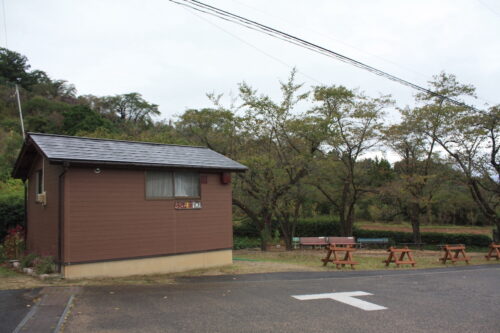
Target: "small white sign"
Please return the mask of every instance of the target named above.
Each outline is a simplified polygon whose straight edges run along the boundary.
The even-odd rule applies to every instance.
[[[295,299],[302,300],[331,299],[336,301],[350,305],[361,309],[367,311],[385,310],[387,308],[373,303],[367,302],[354,297],[374,295],[373,294],[361,291],[355,291],[353,292],[347,292],[325,293],[321,294],[301,295],[291,296]]]

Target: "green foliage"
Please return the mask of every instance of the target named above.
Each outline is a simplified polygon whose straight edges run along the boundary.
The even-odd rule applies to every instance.
[[[320,130],[323,134],[323,155],[318,164],[319,171],[313,176],[313,183],[325,197],[336,209],[338,215],[343,236],[351,236],[355,217],[355,207],[361,197],[377,185],[373,180],[377,169],[383,170],[384,164],[377,165],[377,168],[367,168],[361,157],[375,147],[379,141],[384,127],[383,120],[384,111],[392,102],[387,95],[379,98],[370,98],[362,94],[347,89],[341,86],[331,86],[329,87],[316,87],[314,91],[314,97],[319,106],[313,109],[312,114],[317,117]]]
[[[318,217],[305,218],[299,219],[296,228],[295,237],[303,237],[326,236],[341,236],[340,225],[338,217],[328,216],[316,216]]]
[[[3,244],[0,244],[0,265],[8,260],[8,258],[5,251]]]
[[[295,237],[310,237],[333,236],[340,236],[340,225],[337,217],[327,216],[316,216],[318,217],[304,218],[299,219],[296,229]],[[424,232],[422,235],[422,242],[429,245],[450,244],[464,244],[468,246],[487,247],[491,242],[491,238],[485,235]],[[413,235],[409,232],[404,232],[377,230],[369,230],[354,228],[354,236],[365,238],[389,238],[396,243],[409,243],[413,242]],[[234,226],[234,231],[235,239],[250,239],[254,240],[259,237],[259,233],[251,223],[239,223]]]
[[[126,94],[104,97],[102,103],[102,105],[104,112],[117,117],[122,121],[129,121],[136,124],[140,123],[147,124],[151,123],[154,116],[160,115],[157,105],[150,103],[143,99],[141,94],[135,92]]]
[[[258,238],[252,237],[254,238],[248,237],[237,237],[235,236],[233,240],[233,249],[240,249],[255,248],[259,248],[260,246],[260,239]]]
[[[7,82],[13,84],[20,84],[22,87],[27,88],[33,85],[40,74],[39,71],[29,73],[30,66],[26,57],[16,52],[9,50],[5,48],[0,48],[0,82]]]
[[[44,97],[35,95],[35,96],[31,98],[22,105],[24,114],[28,116],[33,115],[37,115],[46,117],[55,112],[60,113],[68,110],[72,107],[70,104],[51,99]]]
[[[40,275],[41,274],[49,274],[54,273],[56,269],[54,261],[52,257],[48,256],[46,257],[40,257],[35,259],[33,263],[35,272]]]
[[[239,125],[234,113],[228,110],[220,109],[213,109],[205,108],[200,110],[193,109],[187,110],[179,117],[179,121],[175,125],[178,132],[195,144],[202,144],[216,151],[225,155],[234,155],[237,143],[236,131]]]
[[[247,220],[244,220],[233,224],[233,234],[235,237],[239,237],[256,238],[260,237],[260,233],[257,227],[251,221]]]
[[[11,130],[5,131],[0,128],[0,197],[4,193],[9,193],[9,190],[4,186],[8,186],[2,183],[5,182],[9,182],[11,170],[14,163],[17,157],[18,152],[23,140],[20,134]]]
[[[117,139],[207,146],[248,166],[248,172],[235,174],[233,181],[233,204],[238,208],[235,212],[251,221],[235,225],[235,235],[273,242],[278,230],[289,246],[291,236],[323,236],[349,234],[356,218],[381,221],[410,220],[414,225],[433,223],[479,225],[500,225],[498,143],[500,105],[474,111],[449,102],[436,95],[418,94],[416,108],[400,110],[402,122],[388,128],[383,115],[384,109],[392,103],[386,96],[372,99],[356,91],[337,85],[314,87],[308,90],[295,80],[295,70],[286,82],[280,82],[281,98],[275,100],[244,83],[239,84],[239,96],[226,108],[220,104],[221,95],[209,95],[213,107],[186,110],[175,120],[154,121],[160,110],[136,92],[111,96],[78,95],[75,87],[64,80],[51,79],[45,72],[31,69],[26,56],[0,47],[0,238],[4,235],[7,227],[23,223],[23,184],[10,180],[10,174],[22,143],[22,139],[13,83],[18,83],[27,131]],[[431,83],[430,90],[455,98],[475,95],[473,86],[460,84],[454,76],[441,73]],[[390,148],[400,156],[400,161],[392,165],[387,160],[366,158],[372,148],[384,150]],[[331,214],[337,217],[300,218],[318,214]]]
[[[455,244],[463,244],[467,246],[487,247],[492,242],[491,238],[485,235],[471,234],[461,234],[429,232],[423,232],[421,235],[423,243],[430,245]],[[409,243],[413,242],[413,237],[412,233],[408,232],[387,231],[381,230],[375,230],[355,229],[354,236],[364,238],[381,238],[385,237],[389,238],[396,243]]]
[[[315,216],[317,217],[303,218],[299,218],[297,222],[294,237],[303,237],[326,236],[336,236],[340,235],[340,227],[338,217],[328,216]],[[237,237],[242,237],[255,238],[260,236],[260,234],[256,227],[251,222],[247,221],[246,222],[235,224],[233,227],[233,234]],[[277,221],[273,221],[273,228],[274,232],[278,230],[278,225]]]
[[[95,111],[86,106],[79,105],[73,107],[67,111],[63,113],[64,118],[63,125],[62,129],[65,134],[71,135],[75,135],[82,132],[93,132],[101,128],[110,132],[113,128],[113,124],[109,120],[105,118]]]
[[[38,255],[34,253],[30,253],[21,258],[20,262],[21,268],[24,268],[33,267],[34,265],[35,260],[39,257]]]
[[[23,184],[18,180],[9,179],[7,182],[0,182],[0,241],[6,234],[8,229],[16,226],[17,225],[24,225],[24,199]]]

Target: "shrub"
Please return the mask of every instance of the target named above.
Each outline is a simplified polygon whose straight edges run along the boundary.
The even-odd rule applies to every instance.
[[[248,220],[243,220],[233,225],[233,234],[235,237],[239,237],[256,238],[260,237],[260,234],[258,230],[252,222]]]
[[[35,259],[33,263],[34,265],[34,269],[37,274],[49,274],[55,272],[55,265],[54,261],[52,257],[48,256],[49,257],[39,257]]]
[[[4,263],[8,259],[5,253],[4,246],[0,244],[0,264]]]
[[[340,225],[337,218],[332,216],[316,216],[318,217],[302,218],[298,220],[295,233],[295,237],[304,237],[325,236],[340,235]],[[233,231],[234,237],[240,237],[259,238],[260,234],[255,225],[248,220],[244,220],[234,224]],[[272,227],[273,231],[272,235],[276,235],[276,230],[279,230],[278,222],[274,221]]]
[[[491,238],[485,235],[472,234],[468,234],[428,232],[423,232],[421,235],[422,242],[429,245],[448,244],[462,244],[469,246],[487,247],[492,242]],[[409,243],[413,242],[413,237],[412,233],[406,232],[389,231],[379,230],[374,230],[354,229],[354,236],[366,238],[378,238],[387,237],[396,243]]]
[[[24,231],[23,227],[19,225],[15,227],[8,230],[7,235],[4,239],[3,247],[6,257],[10,259],[19,259],[24,251],[25,247],[24,235]]]
[[[326,236],[333,236],[340,235],[340,226],[339,222],[337,218],[332,216],[319,216],[315,217],[307,218],[302,218],[298,221],[295,232],[295,237],[303,237]]]
[[[16,191],[12,190],[3,183],[0,183],[0,190],[5,192],[0,195],[0,241],[7,234],[7,230],[18,225],[22,225],[24,222],[24,200],[22,194],[22,192],[17,194],[18,190],[16,188]]]
[[[298,220],[294,237],[307,237],[336,236],[340,236],[340,225],[338,219],[333,216],[316,216],[318,217],[302,218]],[[487,247],[492,242],[491,238],[485,235],[429,232],[423,232],[421,235],[423,243],[431,245],[446,244],[463,244],[467,246]],[[354,227],[353,232],[355,237],[372,238],[390,238],[393,243],[413,243],[413,235],[409,232],[388,231],[380,230],[367,230]],[[260,235],[257,229],[249,220],[243,220],[234,225],[235,247],[237,243],[236,239],[241,238],[252,239],[253,242],[257,242]],[[273,222],[273,231],[278,230],[278,222]],[[248,245],[244,247],[253,247]]]
[[[241,237],[234,237],[233,242],[233,249],[241,249],[252,248],[256,248],[260,247],[260,240],[259,238]]]
[[[37,257],[38,259],[38,255],[34,253],[30,253],[25,256],[20,260],[20,264],[21,268],[33,267],[34,262]]]

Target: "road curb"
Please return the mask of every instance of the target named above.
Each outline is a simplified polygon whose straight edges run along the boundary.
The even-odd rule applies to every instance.
[[[55,333],[59,333],[66,320],[66,319],[73,304],[73,301],[75,296],[73,295],[71,295],[67,303],[62,315],[60,317],[56,327],[53,332]]]

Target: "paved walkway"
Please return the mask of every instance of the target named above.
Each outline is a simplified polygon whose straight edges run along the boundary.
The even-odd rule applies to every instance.
[[[72,303],[73,297],[81,291],[80,287],[47,287],[42,289],[41,289],[30,310],[12,332],[16,333],[20,332],[25,333],[36,333],[59,332],[63,326],[65,317]]]
[[[306,273],[283,273],[184,280],[179,284],[148,286],[117,286],[85,287],[82,293],[76,297],[74,306],[65,326],[65,333],[108,332],[229,332],[288,332],[385,332],[466,332],[497,333],[500,326],[500,266],[494,265],[468,267],[459,265],[455,268],[420,270],[399,270],[394,273],[380,272],[330,272],[326,274]]]
[[[72,333],[103,332],[253,332],[430,332],[497,332],[500,325],[500,265],[458,266],[453,268],[414,270],[370,271],[294,272],[210,277],[199,277],[180,279],[177,284],[122,286],[79,287],[51,287],[35,290],[0,292],[0,332],[57,332]]]

